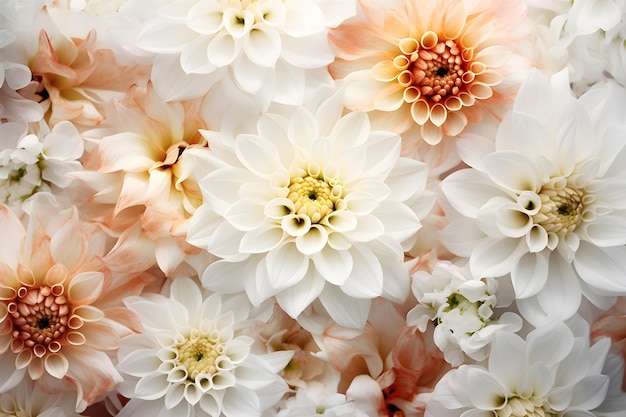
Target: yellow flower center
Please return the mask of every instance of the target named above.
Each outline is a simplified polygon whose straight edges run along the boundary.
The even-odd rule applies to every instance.
[[[539,196],[541,200],[541,207],[538,213],[533,216],[534,223],[543,226],[546,231],[555,233],[560,236],[564,235],[575,230],[577,226],[581,223],[582,219],[584,192],[568,184],[562,185],[564,181],[552,181],[540,189]]]
[[[526,399],[518,397],[509,398],[507,403],[501,410],[495,410],[497,417],[556,417],[557,415],[545,402],[542,398],[533,397]]]
[[[61,284],[50,287],[46,286],[37,288],[19,287],[16,298],[7,304],[7,310],[13,319],[13,333],[12,350],[17,354],[25,348],[31,349],[36,356],[41,358],[49,352],[58,352],[62,345],[62,339],[66,334],[70,321],[71,309],[64,295],[64,288]]]
[[[319,222],[335,210],[335,205],[342,195],[342,190],[340,185],[333,186],[326,181],[309,175],[305,177],[292,177],[288,186],[289,192],[287,197],[293,202],[295,207],[294,214],[303,215],[308,216],[312,224]]]
[[[181,343],[176,346],[178,352],[177,365],[183,366],[186,369],[189,380],[194,381],[197,375],[201,373],[212,375],[218,371],[217,358],[224,354],[224,345],[219,342],[219,336],[217,333],[208,335],[193,335],[188,337]]]

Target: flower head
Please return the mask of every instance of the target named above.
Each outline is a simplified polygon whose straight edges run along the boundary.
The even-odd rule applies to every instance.
[[[305,96],[306,88],[321,79],[330,80],[326,67],[334,59],[327,43],[326,34],[328,26],[334,26],[354,12],[353,2],[344,0],[335,1],[333,5],[313,0],[220,0],[209,2],[196,0],[164,5],[153,19],[149,19],[141,28],[136,46],[160,57],[174,57],[175,59],[156,59],[152,79],[160,79],[159,73],[170,73],[182,67],[181,77],[187,74],[197,87],[194,91],[188,90],[188,97],[197,97],[207,91],[208,87],[221,77],[232,78],[237,88],[261,102],[264,109],[272,101],[288,104],[300,104]],[[157,89],[164,88],[157,82]]]
[[[552,325],[533,330],[525,340],[511,332],[498,333],[492,347],[487,368],[476,365],[463,365],[445,375],[435,388],[432,400],[428,405],[425,416],[445,417],[474,415],[515,417],[538,416],[553,417],[567,414],[594,415],[590,411],[601,405],[605,399],[609,385],[609,377],[601,372],[610,345],[608,337],[590,347],[587,337],[575,337],[570,329],[561,321]]]
[[[458,254],[468,256],[471,271],[476,277],[511,275],[518,306],[526,319],[537,325],[550,317],[564,319],[571,317],[578,309],[582,295],[601,308],[607,309],[613,301],[612,296],[626,294],[626,276],[624,272],[624,204],[617,196],[624,193],[623,159],[624,133],[623,114],[615,110],[614,104],[626,97],[626,91],[616,85],[600,87],[589,92],[578,100],[573,97],[562,72],[549,81],[537,72],[533,72],[521,88],[513,110],[504,120],[498,131],[494,151],[481,158],[467,154],[466,162],[473,168],[458,171],[447,177],[441,184],[443,192],[460,216],[450,212],[452,222],[441,234],[445,244]]]
[[[291,115],[265,114],[258,123],[258,135],[241,134],[230,144],[217,132],[203,132],[217,160],[215,169],[200,181],[204,203],[194,214],[188,231],[188,241],[224,259],[211,264],[203,273],[203,284],[212,290],[226,292],[245,291],[255,304],[276,295],[279,305],[294,319],[318,297],[333,318],[346,325],[360,327],[364,324],[371,299],[380,295],[396,300],[404,299],[408,290],[407,271],[403,264],[403,251],[408,249],[415,231],[420,228],[419,216],[433,204],[431,198],[419,199],[424,190],[426,172],[424,164],[401,157],[399,136],[389,132],[371,131],[367,115],[354,112],[343,117],[334,96],[315,113],[300,107]]]
[[[45,195],[41,194],[30,203],[28,225],[26,229],[5,205],[0,206],[3,247],[15,247],[10,250],[4,250],[0,258],[0,348],[1,390],[6,390],[26,378],[37,381],[47,393],[75,390],[77,397],[76,409],[80,412],[102,394],[110,390],[122,380],[108,354],[118,347],[120,337],[133,323],[132,314],[118,303],[108,300],[108,291],[115,289],[121,294],[131,294],[142,285],[138,282],[122,287],[104,268],[100,260],[104,243],[97,227],[80,221],[75,208],[61,211],[58,206],[47,203]],[[53,223],[49,221],[49,212],[57,212],[58,216]]]
[[[118,369],[127,376],[126,381],[120,388],[120,392],[131,400],[120,412],[119,416],[144,416],[147,409],[157,413],[161,410],[168,410],[178,416],[260,416],[263,411],[276,404],[287,390],[287,385],[277,374],[291,359],[292,353],[288,351],[277,352],[273,354],[256,354],[253,339],[246,335],[252,311],[244,297],[223,297],[218,294],[205,295],[196,283],[190,279],[182,277],[172,281],[170,298],[159,295],[129,298],[125,303],[140,316],[143,326],[143,333],[129,336],[122,341]]]
[[[456,367],[465,361],[465,354],[478,361],[487,358],[489,344],[498,331],[518,331],[522,326],[522,319],[513,312],[503,312],[500,317],[495,311],[497,307],[507,307],[513,300],[512,290],[507,292],[506,281],[493,279],[473,279],[467,267],[460,267],[442,260],[436,265],[432,275],[420,270],[413,275],[412,289],[418,303],[407,315],[407,324],[417,326],[421,331],[425,331],[428,323],[432,321],[435,325],[434,336],[435,343],[444,353],[446,360]]]
[[[51,131],[43,131],[38,134],[30,133],[20,124],[13,122],[1,124],[0,129],[3,145],[0,155],[0,202],[9,205],[19,213],[22,203],[37,192],[56,190],[55,197],[62,194],[59,190],[67,187],[72,183],[72,178],[68,174],[83,168],[79,160],[83,153],[83,141],[74,125],[68,121],[63,121],[54,126]],[[42,125],[46,130],[48,126]]]
[[[202,202],[202,197],[191,167],[207,152],[207,143],[197,130],[201,127],[206,127],[206,121],[199,115],[201,103],[197,101],[177,102],[164,102],[149,83],[145,89],[135,86],[129,89],[124,100],[115,104],[104,127],[91,131],[99,146],[91,155],[90,171],[75,175],[96,192],[90,201],[98,211],[94,218],[101,223],[114,235],[119,237],[117,243],[104,261],[114,270],[145,271],[156,263],[169,276],[194,255],[200,253],[198,249],[185,243],[184,238],[190,216]]]
[[[444,136],[458,136],[468,123],[480,120],[490,112],[490,103],[501,105],[505,100],[500,84],[513,71],[506,64],[512,52],[517,27],[525,16],[523,1],[496,1],[478,2],[449,0],[437,2],[427,0],[398,2],[397,8],[386,4],[363,0],[359,2],[364,12],[365,19],[353,18],[330,32],[330,39],[338,58],[330,67],[332,77],[344,79],[347,84],[346,105],[353,110],[382,112],[375,116],[382,119],[396,131],[403,132],[415,125],[419,126],[422,139],[432,145],[438,144]]]

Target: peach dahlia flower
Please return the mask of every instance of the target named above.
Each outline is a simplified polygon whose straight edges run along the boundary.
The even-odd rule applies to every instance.
[[[180,265],[184,267],[201,251],[185,242],[187,223],[194,211],[202,202],[202,196],[191,169],[208,151],[207,143],[197,130],[207,126],[200,112],[202,103],[198,100],[165,102],[158,96],[150,81],[145,89],[133,84],[122,101],[113,103],[101,128],[87,132],[98,145],[85,166],[85,171],[75,175],[96,192],[89,201],[94,213],[92,219],[104,226],[109,234],[117,238],[117,243],[103,261],[114,271],[145,271],[156,264],[169,277]]]
[[[123,380],[108,356],[118,348],[121,336],[136,328],[137,322],[132,312],[121,305],[120,298],[140,292],[144,284],[143,279],[127,280],[122,276],[113,276],[104,268],[100,258],[105,247],[103,236],[95,225],[80,221],[74,208],[63,210],[52,204],[45,194],[40,194],[29,203],[30,214],[26,228],[7,206],[0,204],[0,244],[3,249],[0,254],[0,393],[10,389],[26,379],[36,381],[39,387],[48,394],[70,391],[77,393],[76,411],[80,412]],[[50,212],[57,214],[50,220]]]
[[[378,111],[383,113],[377,115],[387,127],[401,133],[417,125],[424,141],[432,145],[438,144],[444,136],[456,136],[462,132],[468,123],[482,119],[485,112],[496,112],[490,105],[506,102],[509,94],[501,90],[516,61],[510,58],[521,34],[521,26],[526,14],[525,2],[518,0],[490,0],[484,1],[460,0],[400,0],[389,2],[358,0],[364,16],[351,19],[330,32],[330,41],[338,58],[329,68],[334,79],[346,79],[346,106],[355,111]]]

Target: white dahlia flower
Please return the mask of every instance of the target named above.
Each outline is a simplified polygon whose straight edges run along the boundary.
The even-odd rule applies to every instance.
[[[203,286],[215,291],[231,293],[245,290],[252,302],[257,304],[273,295],[289,315],[295,318],[318,297],[332,318],[341,324],[352,327],[362,327],[367,317],[371,299],[380,296],[397,301],[403,301],[409,292],[409,274],[403,262],[403,253],[412,246],[415,233],[421,226],[419,219],[430,210],[432,198],[419,198],[425,194],[426,170],[424,163],[400,157],[400,138],[391,132],[371,131],[368,116],[362,113],[351,113],[341,118],[341,106],[335,98],[325,101],[314,113],[299,107],[290,118],[275,114],[266,114],[258,121],[258,134],[242,134],[229,143],[217,132],[203,132],[220,166],[199,181],[204,201],[192,218],[188,233],[188,241],[223,259],[211,264],[203,273]]]
[[[245,334],[252,310],[244,296],[225,297],[218,294],[205,294],[192,279],[181,277],[172,282],[169,298],[159,294],[143,297],[129,297],[125,301],[128,307],[139,315],[144,328],[142,333],[125,337],[120,348],[118,370],[127,377],[120,387],[120,393],[132,400],[119,412],[118,417],[155,415],[178,417],[207,416],[246,417],[261,416],[262,412],[277,404],[288,389],[287,384],[277,375],[291,359],[293,352],[283,351],[266,354],[255,354],[252,338]]]
[[[609,386],[609,377],[601,372],[610,346],[610,339],[606,338],[589,347],[588,338],[575,336],[562,321],[552,325],[532,330],[525,340],[513,333],[503,332],[498,334],[493,344],[487,367],[472,365],[464,365],[447,373],[439,382],[426,409],[425,417],[546,417],[569,416],[592,417],[596,415],[593,410],[604,403]]]
[[[326,66],[335,58],[327,43],[327,30],[355,13],[354,0],[337,0],[333,2],[314,0],[181,0],[165,2],[158,10],[155,17],[147,20],[138,34],[137,47],[161,57],[179,57],[177,65],[194,80],[203,80],[198,85],[202,91],[202,86],[228,74],[242,91],[257,96],[263,102],[275,101],[291,104],[299,104],[304,96],[306,85],[324,79],[331,82]],[[170,74],[175,60],[159,59],[155,60],[154,80],[162,70]],[[200,78],[193,75],[209,75]],[[218,70],[229,69],[226,73]],[[160,86],[155,82],[158,91]]]
[[[510,273],[520,312],[535,325],[549,319],[568,319],[579,309],[582,295],[604,310],[612,304],[614,296],[626,294],[626,210],[625,144],[626,126],[622,107],[626,96],[626,91],[614,83],[592,90],[578,100],[572,96],[563,71],[549,81],[534,71],[521,88],[513,110],[502,122],[495,141],[495,150],[485,156],[467,147],[462,156],[471,168],[458,171],[446,178],[441,185],[443,193],[457,213],[450,211],[451,223],[441,234],[444,244],[459,255],[469,257],[470,269],[475,277],[498,277]]]

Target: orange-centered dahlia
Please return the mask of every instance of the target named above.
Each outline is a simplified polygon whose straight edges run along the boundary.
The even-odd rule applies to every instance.
[[[346,81],[346,106],[355,111],[378,111],[376,117],[385,119],[383,123],[401,133],[417,125],[424,140],[431,145],[439,143],[444,136],[457,136],[470,121],[481,120],[484,112],[498,112],[485,106],[506,101],[507,95],[498,88],[507,75],[511,74],[511,56],[516,46],[516,29],[525,16],[524,2],[520,0],[490,1],[479,2],[462,0],[410,0],[387,3],[359,0],[364,18],[355,18],[341,25],[330,33],[330,39],[338,58],[330,67],[331,76]]]

